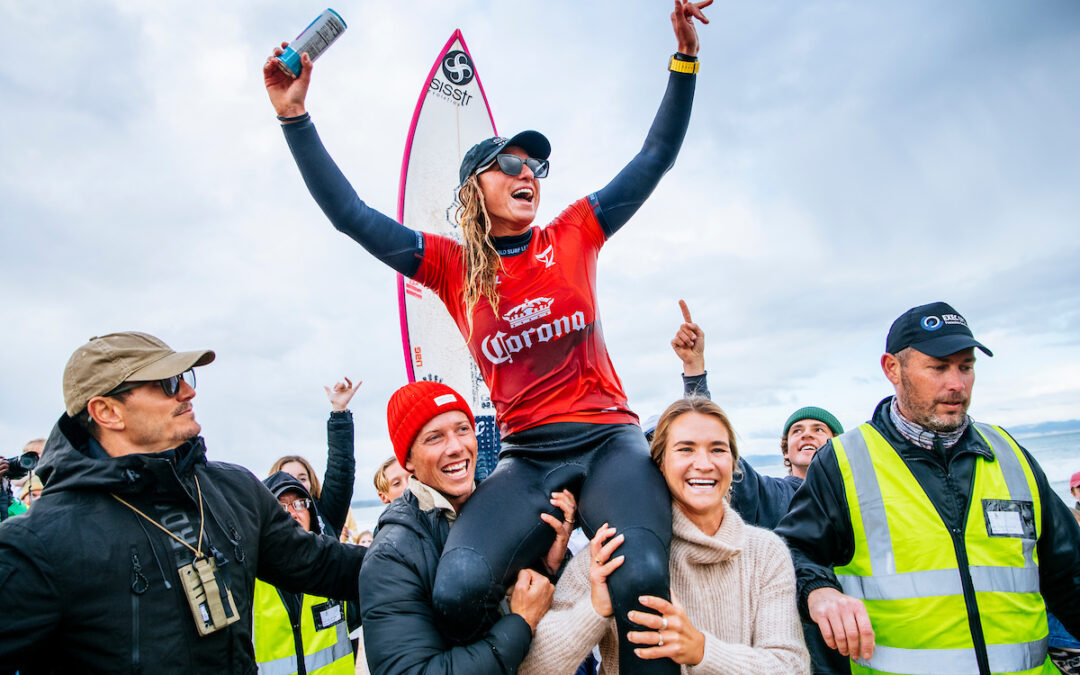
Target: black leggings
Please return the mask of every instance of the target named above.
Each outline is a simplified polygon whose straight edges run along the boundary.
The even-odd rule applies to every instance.
[[[567,488],[578,498],[577,521],[590,538],[605,521],[626,538],[615,555],[625,555],[625,562],[608,579],[620,643],[620,670],[626,674],[677,674],[680,668],[669,659],[639,660],[633,653],[634,645],[626,641],[626,632],[640,627],[626,619],[630,609],[643,609],[636,599],[643,594],[670,599],[668,562],[671,533],[671,501],[664,479],[651,460],[643,434],[637,425],[561,423],[536,427],[507,437],[496,469],[468,499],[447,540],[436,575],[432,599],[442,633],[455,642],[474,642],[498,617],[498,605],[522,568],[533,565],[547,552],[554,540],[554,530],[538,518],[541,511],[563,517],[549,501],[551,493]]]

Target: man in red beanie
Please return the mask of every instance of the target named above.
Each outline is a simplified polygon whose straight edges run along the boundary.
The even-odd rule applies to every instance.
[[[421,381],[401,387],[390,399],[387,409],[388,426],[396,457],[403,468],[411,473],[408,490],[385,509],[379,520],[377,536],[368,551],[360,576],[360,609],[364,627],[366,654],[371,675],[420,672],[431,673],[469,672],[477,674],[515,672],[527,652],[537,623],[550,606],[554,587],[545,576],[531,569],[522,569],[509,598],[509,610],[477,642],[453,646],[437,628],[432,603],[432,590],[442,549],[457,515],[473,492],[477,446],[472,412],[462,396],[444,383]],[[575,503],[568,491],[552,494],[553,511],[562,511],[562,520],[547,512],[540,517],[557,531],[556,540],[544,562],[550,573],[560,566],[573,523]]]

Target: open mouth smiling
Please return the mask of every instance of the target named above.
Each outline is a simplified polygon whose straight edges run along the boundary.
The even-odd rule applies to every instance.
[[[717,486],[717,480],[713,479],[697,478],[689,478],[686,482],[691,488],[698,489],[711,489]]]
[[[448,465],[442,469],[442,472],[452,478],[459,479],[466,477],[469,463],[469,460],[462,460],[449,465]]]

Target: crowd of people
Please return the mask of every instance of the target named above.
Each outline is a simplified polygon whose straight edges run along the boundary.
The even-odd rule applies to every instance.
[[[216,360],[211,349],[177,352],[152,334],[125,331],[93,338],[73,351],[63,373],[64,411],[47,439],[27,449],[41,460],[24,486],[30,506],[11,498],[0,512],[0,593],[19,611],[0,622],[0,673],[118,672],[177,673],[628,673],[1047,673],[1080,671],[1080,521],[1053,492],[1039,463],[1003,429],[968,416],[977,351],[992,356],[956,309],[941,301],[908,309],[889,326],[880,366],[895,393],[878,403],[869,421],[848,429],[823,406],[800,406],[778,427],[786,477],[765,476],[740,455],[734,423],[708,390],[704,332],[680,301],[684,320],[670,344],[683,366],[683,395],[642,428],[608,355],[599,321],[595,276],[598,252],[632,217],[676,160],[688,124],[699,63],[698,27],[710,2],[674,1],[671,23],[676,43],[665,92],[641,150],[608,184],[573,203],[544,228],[533,224],[552,147],[536,130],[482,140],[463,155],[458,179],[460,241],[407,228],[363,203],[322,145],[305,103],[314,68],[306,52],[298,78],[277,68],[278,47],[262,68],[266,89],[303,180],[331,223],[388,266],[433,290],[447,306],[490,391],[502,437],[498,465],[484,481],[476,482],[477,439],[473,411],[462,394],[439,382],[417,381],[398,388],[386,405],[392,455],[373,476],[384,509],[368,542],[349,517],[355,470],[350,378],[328,387],[327,468],[321,479],[302,455],[280,457],[261,481],[245,467],[208,460],[194,409],[196,371]],[[482,356],[482,341],[508,325],[508,310],[542,295],[577,320],[558,336],[542,332],[511,360],[495,364]],[[1070,485],[1080,500],[1080,473]],[[0,460],[4,482],[13,466]]]

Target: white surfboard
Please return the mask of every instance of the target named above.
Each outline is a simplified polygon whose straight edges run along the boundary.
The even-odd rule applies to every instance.
[[[473,61],[460,30],[456,30],[444,46],[427,77],[414,112],[404,154],[399,188],[398,219],[405,226],[462,240],[455,218],[459,166],[466,152],[477,142],[496,135],[494,122]],[[399,312],[408,381],[431,380],[443,382],[461,393],[469,402],[476,419],[478,441],[477,478],[482,479],[494,468],[499,446],[498,428],[489,392],[460,332],[437,295],[413,280],[398,275]]]

